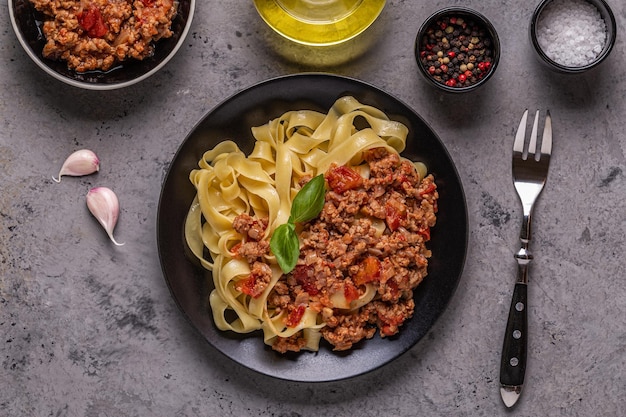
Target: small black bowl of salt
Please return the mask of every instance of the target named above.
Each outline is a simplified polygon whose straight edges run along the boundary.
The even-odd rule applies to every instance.
[[[531,42],[543,63],[553,70],[563,73],[572,74],[581,73],[597,66],[609,55],[615,42],[616,34],[616,22],[612,10],[604,0],[543,0],[534,11],[530,26],[530,34]]]

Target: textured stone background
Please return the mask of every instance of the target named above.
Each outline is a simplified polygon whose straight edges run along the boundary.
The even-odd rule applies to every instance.
[[[372,44],[345,64],[317,56],[320,66],[298,48],[281,45],[255,12],[251,1],[199,0],[192,28],[180,52],[160,73],[131,88],[107,92],[82,91],[53,80],[30,61],[12,31],[6,2],[0,4],[0,295],[0,416],[353,416],[500,416],[622,416],[626,389],[626,286],[624,280],[626,170],[624,25],[626,21],[625,3],[611,0],[618,23],[618,41],[610,58],[595,72],[571,78],[548,72],[537,64],[528,43],[527,23],[537,2],[390,0],[369,36]],[[160,187],[169,163],[185,135],[206,112],[227,97],[259,81],[280,75],[319,70],[350,76],[375,84],[409,104],[431,124],[451,153],[464,183],[469,208],[470,242],[465,273],[448,309],[422,341],[398,360],[370,374],[338,383],[304,384],[274,380],[244,369],[216,353],[187,323],[172,300],[162,276],[156,249],[155,224]],[[510,180],[510,155],[513,134],[523,109],[549,108],[553,116],[555,148],[549,181],[537,209],[533,247],[536,258],[531,272],[529,365],[524,396],[514,413],[507,413],[499,398],[498,372],[501,343],[516,268],[512,254],[517,250],[521,210]],[[443,96],[418,77],[412,49],[417,28],[432,11],[452,4],[468,5],[486,14],[500,32],[503,54],[497,74],[483,90],[463,96]],[[122,210],[116,236],[127,245],[114,248],[84,206],[84,194],[94,185],[109,185],[119,194]],[[103,161],[98,175],[51,182],[67,154],[78,148],[93,148]]]

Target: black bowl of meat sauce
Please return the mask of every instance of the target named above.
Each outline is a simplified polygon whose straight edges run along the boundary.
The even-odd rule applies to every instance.
[[[501,51],[499,38],[495,28],[487,18],[478,12],[464,7],[448,7],[435,12],[425,20],[418,31],[415,43],[415,55],[419,71],[430,84],[445,92],[460,93],[472,91],[485,84],[494,74],[498,65]]]
[[[66,61],[49,59],[43,56],[43,50],[46,40],[43,31],[43,25],[46,18],[42,13],[37,10],[29,0],[8,0],[10,20],[17,38],[25,51],[33,61],[45,72],[54,78],[65,83],[79,88],[91,90],[112,90],[130,86],[144,80],[157,72],[170,61],[182,44],[189,30],[195,9],[195,0],[176,0],[177,8],[170,27],[173,33],[171,37],[159,39],[154,46],[154,54],[141,60],[129,59],[115,65],[106,71],[97,70],[78,72],[68,67]]]

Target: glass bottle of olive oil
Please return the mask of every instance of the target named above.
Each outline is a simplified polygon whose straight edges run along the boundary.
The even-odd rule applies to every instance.
[[[365,30],[374,22],[381,12],[385,4],[385,0],[253,0],[259,13],[269,26],[281,35],[298,43],[318,46],[335,45],[353,38]]]

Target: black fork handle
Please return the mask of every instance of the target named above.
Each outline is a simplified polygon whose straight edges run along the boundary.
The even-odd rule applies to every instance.
[[[524,382],[525,373],[527,361],[528,324],[527,315],[527,283],[516,282],[511,302],[502,351],[500,371],[500,381],[502,385],[521,387]]]

